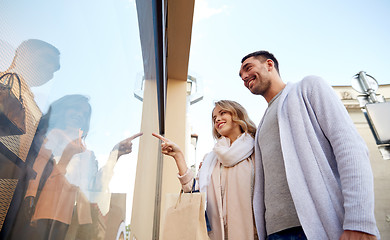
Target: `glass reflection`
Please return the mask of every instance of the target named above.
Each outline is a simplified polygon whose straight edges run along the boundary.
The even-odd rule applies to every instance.
[[[10,119],[0,119],[0,239],[19,239],[44,238],[67,239],[114,239],[121,234],[125,236],[130,223],[132,194],[138,150],[135,140],[140,134],[128,137],[139,131],[142,105],[132,94],[135,77],[141,72],[143,67],[135,5],[134,1],[79,1],[73,0],[64,2],[40,0],[33,3],[22,0],[2,2],[0,10],[0,77],[7,74],[0,82],[6,84],[13,81],[12,86],[3,87],[23,109],[25,130],[19,133],[10,130]],[[0,105],[6,102],[0,99]]]
[[[48,111],[42,118],[39,125],[27,160],[33,163],[33,169],[37,174],[35,178],[29,181],[19,221],[24,218],[24,223],[19,223],[19,229],[24,229],[23,233],[17,230],[14,237],[21,238],[28,237],[32,239],[65,239],[65,237],[72,239],[79,238],[81,233],[83,239],[97,239],[98,231],[94,231],[92,222],[98,220],[92,218],[94,210],[104,216],[108,213],[111,195],[108,186],[113,174],[113,170],[118,158],[132,152],[132,139],[143,135],[140,133],[125,139],[114,146],[105,165],[99,169],[95,154],[85,146],[84,139],[88,136],[92,108],[87,97],[75,94],[64,96],[51,104]],[[68,231],[70,225],[73,225],[72,231]]]
[[[36,39],[30,39],[21,43],[17,49],[12,63],[7,72],[13,72],[17,73],[24,79],[28,86],[33,87],[40,86],[47,82],[53,78],[53,74],[60,69],[59,57],[60,53],[58,49],[52,45],[44,41]]]
[[[59,60],[60,51],[55,47],[44,41],[36,39],[30,39],[22,42],[16,50],[12,62],[5,72],[0,73],[0,161],[1,207],[0,221],[1,237],[7,236],[3,233],[8,233],[18,211],[18,209],[26,187],[26,181],[32,177],[35,173],[28,171],[26,167],[30,160],[27,158],[32,142],[35,141],[34,136],[38,133],[36,130],[42,114],[34,99],[34,96],[30,88],[44,84],[53,78],[53,73],[60,69]],[[7,221],[3,231],[3,225],[7,217]],[[7,41],[1,40],[2,44]],[[5,66],[5,62],[1,64]]]
[[[25,159],[37,126],[39,120],[41,116],[41,111],[34,100],[34,96],[31,91],[30,87],[40,86],[53,78],[53,73],[60,69],[59,60],[60,51],[52,45],[39,39],[30,39],[21,43],[17,49],[15,55],[11,64],[7,70],[1,74],[1,102],[0,135],[5,137],[1,137],[0,141],[23,160]],[[6,131],[14,126],[24,129],[18,133],[10,132]],[[20,109],[16,109],[19,104],[24,107]]]

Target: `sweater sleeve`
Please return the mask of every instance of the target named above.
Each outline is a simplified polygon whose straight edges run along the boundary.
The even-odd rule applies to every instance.
[[[376,235],[376,224],[374,214],[374,202],[373,177],[367,147],[364,141],[357,131],[351,118],[340,100],[333,89],[324,81],[320,77],[311,76],[306,78],[302,81],[303,92],[306,94],[307,101],[311,108],[324,135],[329,142],[331,146],[337,166],[337,170],[340,176],[341,187],[344,200],[344,207],[345,213],[343,225],[343,230],[353,230],[360,231]]]
[[[183,191],[186,192],[191,192],[193,184],[194,178],[194,173],[188,168],[185,174],[181,176],[178,173],[178,178],[182,186]]]

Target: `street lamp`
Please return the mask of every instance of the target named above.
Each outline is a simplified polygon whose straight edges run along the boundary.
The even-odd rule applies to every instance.
[[[373,135],[376,141],[377,146],[385,160],[390,160],[390,102],[386,102],[383,96],[376,93],[376,91],[378,88],[378,84],[376,80],[371,76],[367,74],[363,71],[361,71],[352,77],[352,87],[358,92],[363,94],[357,97],[360,104],[361,109],[367,121]]]

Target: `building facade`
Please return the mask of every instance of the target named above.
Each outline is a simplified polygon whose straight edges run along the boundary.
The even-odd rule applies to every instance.
[[[357,98],[360,94],[354,90],[351,86],[333,86],[334,90],[336,91],[347,110],[361,136],[365,141],[368,147],[374,178],[375,204],[375,214],[377,223],[382,239],[390,239],[390,183],[390,160],[384,160],[379,150],[372,132],[363,113]],[[377,91],[378,95],[384,97],[386,101],[390,101],[390,84],[380,85]]]

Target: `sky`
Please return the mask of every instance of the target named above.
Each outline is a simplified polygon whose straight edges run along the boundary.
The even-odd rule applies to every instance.
[[[195,0],[195,5],[189,66],[189,73],[201,83],[203,100],[189,107],[188,112],[190,131],[199,135],[196,159],[197,164],[207,152],[211,151],[214,143],[211,133],[211,113],[214,102],[223,99],[235,100],[246,108],[251,119],[258,124],[266,108],[266,101],[260,96],[254,96],[244,86],[238,75],[241,58],[252,51],[267,50],[273,53],[279,61],[281,77],[286,82],[296,82],[308,75],[319,75],[331,85],[350,85],[352,76],[362,70],[375,77],[380,84],[390,84],[388,73],[390,50],[390,2],[386,0],[353,0],[338,1],[298,0],[294,1],[234,0]],[[42,0],[1,0],[0,5],[0,71],[4,71],[12,60],[13,52],[22,41],[34,38],[49,42],[60,50],[61,68],[47,84],[32,89],[42,113],[46,111],[50,103],[66,94],[80,93],[89,96],[92,107],[91,130],[86,140],[87,147],[95,152],[101,167],[105,162],[108,154],[117,142],[138,132],[141,125],[142,102],[133,97],[143,73],[136,5],[135,0],[70,0],[64,1]],[[113,192],[126,192],[131,196],[133,188],[136,165],[138,144],[136,139],[133,148],[133,153],[120,160],[115,169],[115,175],[110,186]]]
[[[251,119],[258,124],[266,108],[266,101],[260,96],[254,96],[244,86],[238,75],[242,57],[249,53],[259,50],[267,50],[274,54],[278,60],[282,79],[286,82],[296,82],[308,75],[317,75],[323,78],[331,85],[351,85],[351,77],[360,71],[364,71],[376,78],[379,84],[390,84],[390,78],[387,71],[390,66],[389,58],[390,54],[390,1],[365,1],[361,0],[355,1],[314,1],[310,0],[280,1],[245,0],[241,1],[227,0],[195,0],[195,7],[189,67],[189,73],[202,80],[204,99],[190,107],[190,121],[192,120],[192,131],[199,135],[197,162],[201,161],[204,154],[212,150],[213,142],[211,134],[211,113],[213,106],[213,102],[223,99],[229,99],[237,101],[246,108]],[[202,119],[195,118],[202,115]]]

